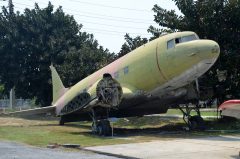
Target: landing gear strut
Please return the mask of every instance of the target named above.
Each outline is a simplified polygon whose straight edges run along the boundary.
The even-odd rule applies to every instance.
[[[185,106],[185,111],[184,108],[180,107],[178,108],[182,111],[183,115],[183,119],[184,121],[191,130],[204,130],[205,128],[205,126],[203,118],[202,118],[199,110],[199,106],[200,105],[196,104],[195,107],[189,107],[189,106],[187,103]],[[197,115],[191,116],[190,114],[192,110],[195,110],[197,113]]]
[[[100,136],[110,136],[112,134],[112,130],[109,120],[107,119],[108,117],[105,119],[98,119],[98,116],[97,118],[96,113],[94,109],[92,109],[92,111],[91,116],[93,121],[92,126],[92,130],[93,134],[96,134]]]
[[[61,116],[59,121],[59,125],[62,126],[65,124],[65,120],[64,120],[63,116]]]

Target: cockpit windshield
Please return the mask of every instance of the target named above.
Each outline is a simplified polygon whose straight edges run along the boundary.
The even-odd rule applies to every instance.
[[[174,42],[175,44],[176,45],[181,43],[190,42],[188,41],[198,40],[199,38],[196,34],[192,34],[192,35],[185,36],[169,40],[167,43],[167,48],[169,49],[174,47]]]
[[[194,34],[192,35],[181,37],[181,42],[186,42],[195,40],[200,39],[195,35]]]
[[[177,44],[191,41],[199,39],[198,38],[194,33],[193,35],[183,36],[184,37],[175,38],[175,44]]]

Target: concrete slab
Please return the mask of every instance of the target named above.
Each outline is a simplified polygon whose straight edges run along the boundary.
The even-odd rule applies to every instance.
[[[88,147],[85,149],[107,153],[128,156],[133,158],[150,159],[168,158],[169,159],[193,159],[191,158],[198,159],[239,159],[240,143],[240,135],[238,136],[227,136],[209,137],[189,139],[177,139],[166,141],[161,141],[161,140],[142,143],[126,144],[116,145],[104,146]]]
[[[62,149],[52,149],[42,148],[30,146],[23,144],[11,142],[8,142],[0,141],[0,159],[119,159],[116,157],[103,155],[101,154],[96,154],[91,152],[81,151],[82,150],[76,151],[65,151]]]

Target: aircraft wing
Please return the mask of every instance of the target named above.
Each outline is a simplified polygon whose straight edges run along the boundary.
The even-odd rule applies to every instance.
[[[48,107],[44,107],[32,109],[25,110],[12,112],[6,113],[2,113],[1,116],[7,115],[22,116],[34,115],[45,114],[49,113],[54,114],[55,114],[55,112],[56,106],[46,106]]]
[[[113,82],[116,86],[111,86],[105,85],[102,87],[98,85],[99,81],[97,82],[85,92],[80,93],[72,99],[62,108],[61,109],[57,108],[57,115],[61,115],[59,116],[71,114],[77,112],[87,112],[91,111],[92,108],[97,107],[118,108],[122,99],[131,98],[135,97],[136,95],[134,90],[133,87],[127,87],[124,85],[123,87],[119,87],[118,83],[116,84],[115,81],[116,83],[115,79]],[[95,89],[96,90],[98,91],[96,93]],[[106,84],[106,83],[107,82],[103,83]]]
[[[121,102],[123,98],[127,98],[132,97],[136,95],[136,89],[133,87],[129,85],[124,84],[120,84],[117,80],[112,78],[111,75],[107,74],[102,79],[98,81],[94,84],[85,92],[80,93],[80,94],[70,101],[63,109],[66,108],[67,115],[68,114],[72,112],[82,110],[82,109],[87,110],[91,109],[96,106],[112,108],[117,108]],[[74,104],[76,103],[82,103],[80,104]]]

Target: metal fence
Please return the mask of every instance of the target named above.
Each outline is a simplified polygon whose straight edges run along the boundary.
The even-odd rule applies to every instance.
[[[13,107],[16,108],[30,108],[31,106],[31,100],[29,99],[15,99],[15,103]],[[3,108],[10,108],[10,100],[8,99],[0,99],[0,109]]]

